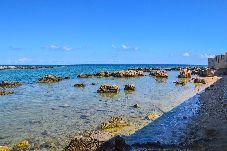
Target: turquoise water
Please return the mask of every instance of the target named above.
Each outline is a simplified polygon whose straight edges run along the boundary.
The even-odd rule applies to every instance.
[[[176,86],[172,82],[177,80],[178,71],[169,71],[169,79],[157,79],[148,75],[136,78],[96,78],[80,79],[75,76],[81,73],[94,73],[100,71],[110,71],[141,67],[161,67],[165,68],[182,66],[180,65],[77,65],[73,66],[66,66],[49,69],[23,70],[4,70],[0,71],[0,81],[15,81],[22,82],[23,86],[7,90],[14,91],[14,95],[0,96],[0,145],[13,145],[23,139],[29,140],[33,146],[52,142],[51,143],[60,148],[67,144],[70,139],[76,133],[97,129],[100,123],[108,119],[112,116],[122,116],[138,124],[144,119],[148,113],[155,112],[161,116],[162,111],[167,112],[184,101],[179,97],[195,89],[194,85],[191,82],[184,86]],[[121,90],[119,94],[112,96],[108,96],[97,94],[96,92],[100,85],[105,83],[110,84],[115,84],[119,86]],[[66,80],[53,84],[43,84],[37,83],[37,79],[48,74],[53,74],[59,76],[70,76],[71,80]],[[132,93],[125,93],[123,89],[125,84],[135,84],[137,90]],[[87,85],[84,89],[72,87],[76,83],[83,83]],[[136,109],[132,108],[135,103],[139,104],[140,108]],[[94,82],[97,85],[90,85]]]

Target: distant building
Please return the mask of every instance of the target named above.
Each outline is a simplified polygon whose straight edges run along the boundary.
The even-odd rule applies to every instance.
[[[213,58],[208,58],[208,68],[218,69],[222,69],[227,68],[227,52],[223,55],[217,55]]]

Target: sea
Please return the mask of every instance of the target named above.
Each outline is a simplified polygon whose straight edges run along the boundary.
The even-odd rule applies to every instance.
[[[128,132],[122,132],[122,135],[129,135],[138,129],[150,122],[146,117],[150,113],[155,113],[161,115],[170,111],[184,102],[188,95],[197,88],[191,81],[183,86],[176,85],[172,82],[176,81],[179,71],[168,71],[169,78],[157,78],[150,76],[147,72],[144,77],[128,78],[116,78],[112,77],[104,78],[77,78],[77,75],[84,73],[95,73],[101,71],[111,71],[126,70],[129,68],[162,68],[185,67],[191,67],[190,65],[150,64],[102,64],[94,65],[86,64],[84,65],[69,65],[57,66],[53,68],[41,69],[19,70],[0,70],[0,81],[17,81],[23,84],[21,87],[6,89],[8,91],[14,91],[13,95],[0,96],[0,145],[5,145],[12,146],[22,140],[28,140],[32,146],[36,146],[47,149],[53,147],[63,149],[75,135],[99,129],[101,123],[113,117],[120,116],[130,121],[134,126],[134,130]],[[101,84],[114,84],[120,86],[120,93],[113,95],[102,95],[96,92]],[[60,76],[69,76],[71,79],[52,84],[47,84],[37,83],[38,79],[49,74]],[[124,91],[124,84],[134,84],[137,90],[129,93]],[[83,83],[87,86],[84,88],[75,88],[74,84]],[[140,108],[133,108],[133,104],[138,104]]]

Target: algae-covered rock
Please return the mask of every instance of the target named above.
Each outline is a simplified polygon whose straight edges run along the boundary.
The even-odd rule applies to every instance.
[[[22,86],[22,84],[18,82],[9,82],[3,81],[0,83],[0,87],[7,88],[12,88]]]
[[[156,114],[156,113],[152,113],[150,114],[146,117],[150,120],[154,120],[153,121],[157,119],[158,117],[159,119],[159,115]]]
[[[111,119],[109,121],[105,122],[104,121],[101,125],[101,129],[105,129],[116,128],[127,126],[130,124],[122,118],[120,117],[111,117]]]
[[[118,93],[120,90],[118,86],[116,85],[111,85],[103,84],[105,85],[101,85],[99,89],[96,91],[99,93]]]
[[[0,96],[8,95],[13,94],[13,92],[9,92],[0,90]]]
[[[22,141],[15,145],[14,149],[19,150],[25,150],[29,148],[30,146],[29,142],[26,140],[22,140]]]
[[[10,151],[11,149],[7,146],[0,146],[0,151]]]

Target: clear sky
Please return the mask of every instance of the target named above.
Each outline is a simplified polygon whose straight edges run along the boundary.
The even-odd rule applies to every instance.
[[[207,57],[226,52],[227,50],[227,0],[0,0],[0,64],[84,64],[113,63],[117,64],[126,63],[134,63],[163,64],[167,63],[174,64],[207,64]]]

